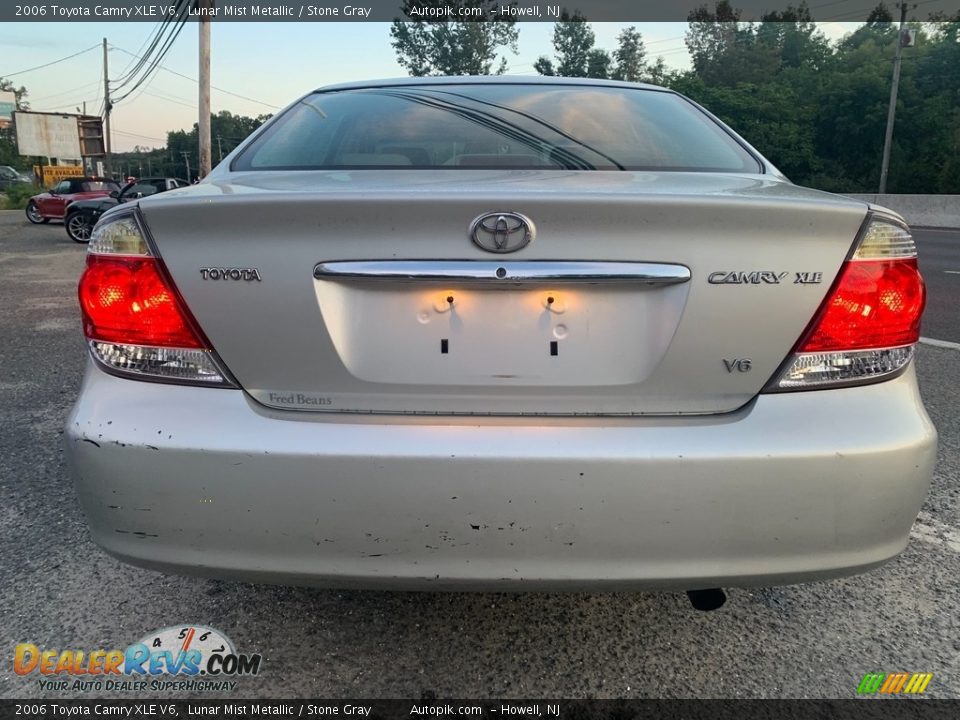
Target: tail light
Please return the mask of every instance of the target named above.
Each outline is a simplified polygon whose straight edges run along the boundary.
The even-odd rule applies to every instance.
[[[231,385],[203,334],[190,314],[160,260],[151,251],[136,214],[128,213],[114,216],[96,227],[89,244],[85,271],[81,277],[78,290],[85,334],[93,357],[99,364],[112,373],[136,378],[214,386]]]
[[[921,316],[925,305],[925,287],[917,266],[916,247],[908,228],[897,219],[880,215],[872,215],[823,303],[783,368],[768,386],[767,391],[811,389],[869,383],[891,378],[904,370],[913,357],[915,344],[919,338]]]

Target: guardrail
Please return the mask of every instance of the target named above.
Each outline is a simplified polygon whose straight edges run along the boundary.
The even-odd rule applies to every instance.
[[[960,228],[960,195],[871,194],[847,194],[850,197],[877,204],[891,209],[901,214],[913,227]]]

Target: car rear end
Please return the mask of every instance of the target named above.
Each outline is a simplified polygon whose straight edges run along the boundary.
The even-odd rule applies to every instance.
[[[765,170],[763,161],[734,137],[717,162],[741,162],[740,168],[634,168],[596,142],[534,144],[531,127],[515,120],[520,99],[483,96],[472,85],[363,87],[363,144],[339,139],[341,156],[318,168],[256,167],[256,158],[289,163],[284,130],[302,137],[305,124],[321,117],[319,143],[348,98],[321,97],[245,146],[206,183],[107,213],[94,233],[79,294],[92,361],[67,428],[67,453],[95,541],[120,558],[149,567],[244,579],[357,587],[681,588],[792,582],[859,572],[902,551],[931,477],[937,437],[919,398],[912,363],[924,298],[913,242],[901,218],[853,201],[795,187]],[[422,149],[435,165],[441,145],[417,144],[438,112],[511,139],[510,158],[490,159],[492,144],[461,145],[440,170],[409,167]],[[412,132],[377,146],[374,103],[417,110],[393,125]],[[589,100],[617,104],[625,90],[609,83]]]

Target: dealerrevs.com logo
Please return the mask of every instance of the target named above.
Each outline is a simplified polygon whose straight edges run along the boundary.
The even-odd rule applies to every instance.
[[[233,678],[258,675],[262,655],[237,653],[231,639],[219,631],[198,625],[185,625],[166,628],[149,634],[124,649],[71,650],[43,649],[32,643],[17,644],[14,653],[14,671],[19,676],[40,675],[38,682],[42,690],[97,691],[216,691],[233,690],[237,683]]]

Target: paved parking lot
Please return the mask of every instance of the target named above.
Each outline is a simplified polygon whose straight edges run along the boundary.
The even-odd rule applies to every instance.
[[[856,578],[783,588],[731,591],[727,606],[715,613],[694,613],[683,594],[475,594],[348,592],[263,586],[167,576],[119,564],[92,545],[64,468],[60,444],[61,427],[78,387],[85,357],[74,293],[85,249],[68,240],[61,225],[29,226],[20,212],[0,212],[0,575],[0,697],[71,697],[72,693],[42,691],[35,676],[25,679],[12,673],[13,647],[22,641],[59,649],[121,648],[152,630],[183,623],[205,624],[226,632],[240,651],[263,653],[262,674],[241,680],[235,697],[697,697],[851,697],[864,672],[933,672],[930,697],[960,697],[960,347],[922,345],[917,364],[926,405],[940,433],[939,460],[932,490],[905,554],[886,567]],[[960,273],[960,232],[920,232],[921,260],[931,291],[930,314],[923,335],[960,344]]]

